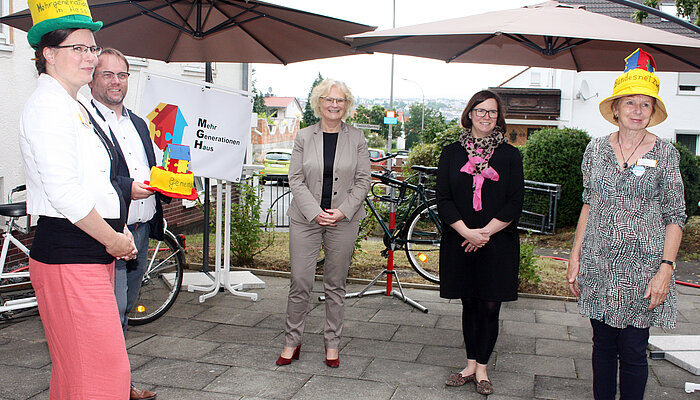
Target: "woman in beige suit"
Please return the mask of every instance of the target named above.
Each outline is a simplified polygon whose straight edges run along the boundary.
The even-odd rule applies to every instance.
[[[345,287],[347,274],[357,235],[360,221],[366,214],[362,205],[369,189],[371,178],[368,148],[362,131],[342,122],[352,111],[354,99],[346,85],[342,82],[327,78],[313,89],[310,98],[312,108],[321,121],[300,131],[295,140],[289,172],[289,183],[293,197],[288,213],[290,220],[290,250],[291,280],[285,324],[285,346],[276,364],[286,365],[299,358],[302,337],[310,294],[313,284],[317,257],[323,242],[325,255],[324,278],[326,313],[324,332],[326,363],[329,367],[339,367],[339,346],[343,325]]]

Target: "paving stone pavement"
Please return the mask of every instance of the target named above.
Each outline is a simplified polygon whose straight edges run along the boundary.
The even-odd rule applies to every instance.
[[[431,311],[426,315],[393,297],[376,296],[348,299],[346,303],[346,322],[341,347],[341,366],[336,369],[325,367],[322,337],[324,306],[317,298],[322,289],[322,282],[315,283],[300,360],[279,368],[275,363],[283,345],[283,323],[288,287],[288,278],[261,276],[267,288],[256,290],[261,299],[256,302],[222,293],[203,303],[198,302],[198,293],[183,292],[167,315],[148,325],[129,327],[127,342],[134,383],[139,387],[158,391],[159,400],[220,399],[371,399],[375,400],[432,399],[483,399],[470,384],[459,388],[445,387],[444,382],[448,375],[461,369],[466,361],[461,331],[459,302],[440,299],[436,290],[406,289],[408,296],[421,301]],[[591,399],[590,324],[577,314],[575,303],[521,296],[518,301],[502,306],[500,336],[490,363],[489,374],[496,392],[488,399]],[[35,315],[0,323],[0,399],[48,399],[50,361],[39,316]],[[650,360],[646,399],[700,399],[700,393],[686,394],[683,389],[685,381],[700,383],[700,378],[664,360]],[[679,308],[682,312],[676,331],[652,330],[654,334],[670,334],[682,332],[700,332],[700,289],[679,287]],[[349,285],[348,292],[360,290],[362,285]]]

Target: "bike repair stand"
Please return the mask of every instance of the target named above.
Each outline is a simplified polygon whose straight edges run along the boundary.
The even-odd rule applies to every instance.
[[[419,303],[407,297],[404,293],[398,276],[393,269],[393,265],[394,245],[392,243],[391,247],[388,251],[387,268],[381,272],[368,284],[359,292],[353,293],[346,293],[345,298],[352,298],[356,297],[360,298],[369,295],[383,294],[387,296],[394,296],[424,313],[428,313],[428,309]],[[390,231],[394,232],[395,226],[395,216],[396,206],[394,202],[390,203],[389,224]],[[377,290],[369,290],[380,278],[386,274],[386,288]],[[399,289],[398,292],[392,289],[392,278],[396,278],[396,283]],[[388,163],[390,170],[392,167],[392,159],[388,159]],[[319,296],[319,301],[324,301],[326,296]],[[395,190],[391,188],[391,192],[392,198]]]
[[[199,303],[203,302],[207,299],[213,297],[222,289],[228,290],[231,294],[248,298],[256,302],[258,298],[257,293],[253,293],[243,292],[245,283],[231,284],[230,259],[230,230],[231,208],[231,191],[233,187],[231,182],[217,180],[216,203],[216,261],[213,282],[209,285],[204,285],[200,286],[192,284],[187,286],[187,292],[200,291],[209,291],[199,297]],[[224,251],[223,264],[221,255],[222,245],[221,228],[222,192],[226,192],[225,207],[226,212],[225,219],[223,245]]]
[[[416,301],[411,299],[404,294],[402,286],[398,276],[393,269],[393,249],[388,250],[387,268],[381,272],[368,284],[359,292],[345,294],[345,298],[352,298],[356,297],[361,298],[370,295],[383,294],[387,296],[394,296],[406,303],[423,312],[428,314],[428,309]],[[369,290],[380,278],[386,274],[386,289]],[[395,225],[395,213],[393,210],[389,215],[389,226],[392,231]],[[397,291],[392,289],[392,278],[394,277],[399,290]],[[320,296],[318,300],[325,301],[325,296]],[[392,209],[394,206],[392,203]]]

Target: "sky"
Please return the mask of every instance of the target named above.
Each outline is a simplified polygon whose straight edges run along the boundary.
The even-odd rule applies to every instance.
[[[320,72],[324,78],[333,78],[347,83],[355,97],[372,98],[389,98],[391,91],[391,55],[376,53],[372,55],[357,55],[293,63],[286,66],[271,64],[253,64],[255,87],[265,94],[271,87],[273,95],[306,98],[313,82]],[[426,99],[446,98],[453,99],[467,99],[478,90],[498,85],[520,72],[525,67],[478,64],[451,63],[423,58],[396,55],[394,70],[394,98],[421,99],[424,93]],[[396,0],[396,27],[436,21],[541,3],[545,0],[494,0],[490,1],[468,0]],[[392,16],[393,0],[361,0],[339,1],[317,0],[268,0],[276,4],[363,24],[377,26],[379,30],[392,28]]]

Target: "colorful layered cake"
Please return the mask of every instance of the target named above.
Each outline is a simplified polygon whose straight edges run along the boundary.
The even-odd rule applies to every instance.
[[[156,190],[170,197],[189,198],[196,198],[197,194],[193,187],[194,185],[194,175],[189,170],[190,152],[188,146],[168,143],[163,155],[162,167],[152,167],[149,185]]]

